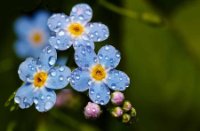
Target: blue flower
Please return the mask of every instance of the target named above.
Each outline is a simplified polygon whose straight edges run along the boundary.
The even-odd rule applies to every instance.
[[[52,46],[59,50],[64,50],[68,49],[73,43],[75,50],[78,46],[83,45],[92,46],[90,47],[94,48],[94,42],[99,42],[104,40],[108,38],[109,34],[109,31],[106,25],[100,23],[94,22],[96,23],[89,23],[92,17],[92,10],[90,6],[86,4],[76,4],[72,9],[72,10],[69,17],[64,14],[60,13],[54,14],[50,17],[48,21],[48,25],[51,31],[55,31],[56,35],[51,37],[49,41]]]
[[[85,90],[89,89],[89,96],[92,101],[98,104],[105,105],[109,102],[110,98],[110,89],[112,90],[123,91],[128,87],[130,83],[130,79],[129,78],[124,72],[114,69],[119,64],[121,56],[120,55],[119,51],[114,48],[114,47],[110,45],[106,45],[100,49],[97,55],[96,55],[94,51],[91,47],[85,46],[80,47],[76,49],[75,54],[75,61],[79,68],[75,69],[71,74],[71,78],[70,83],[72,87],[76,90],[80,92],[87,91]]]
[[[49,45],[48,45],[44,47],[44,48],[38,59],[31,58],[31,57],[26,59],[19,67],[18,73],[21,80],[25,83],[17,90],[15,98],[15,102],[18,103],[20,108],[24,109],[25,108],[29,108],[34,102],[36,109],[40,112],[45,112],[51,109],[54,105],[56,101],[56,95],[54,91],[56,89],[61,89],[65,87],[69,82],[70,74],[71,72],[69,68],[65,66],[60,66],[54,67],[55,64],[57,59],[57,54],[55,48]]]
[[[15,43],[14,48],[18,56],[23,58],[28,57],[33,57],[37,58],[40,53],[42,48],[47,44],[48,44],[48,40],[50,36],[50,30],[49,30],[47,25],[46,24],[49,16],[49,12],[39,11],[32,18],[25,16],[23,16],[17,19],[14,25],[15,32],[17,36],[17,40]]]

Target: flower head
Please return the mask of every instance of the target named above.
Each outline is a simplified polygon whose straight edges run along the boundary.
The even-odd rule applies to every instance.
[[[49,12],[39,11],[32,18],[25,16],[23,16],[17,19],[14,26],[15,32],[17,36],[18,39],[15,44],[15,48],[17,55],[24,58],[25,57],[38,57],[38,55],[43,47],[47,44],[48,44],[48,40],[50,35],[50,30],[49,30],[47,25],[46,24],[49,16]]]
[[[99,117],[101,113],[101,110],[99,105],[95,103],[88,102],[88,103],[85,108],[84,110],[84,114],[86,118],[89,118],[94,119]]]
[[[52,46],[48,45],[44,47],[44,48],[38,59],[32,58],[27,58],[24,62],[23,61],[19,67],[18,73],[21,80],[25,83],[17,90],[15,98],[15,102],[18,103],[20,108],[24,109],[25,108],[29,108],[34,102],[36,109],[40,112],[44,112],[50,110],[54,105],[56,101],[56,95],[54,91],[56,89],[61,89],[65,87],[69,82],[68,79],[70,76],[71,71],[68,67],[64,66],[60,66],[54,67],[55,64],[57,59],[57,55],[56,51]]]
[[[93,49],[89,46],[82,46],[76,49],[75,54],[75,61],[79,68],[75,69],[71,74],[71,78],[70,83],[72,87],[76,90],[80,92],[87,91],[85,90],[89,89],[89,96],[91,100],[95,103],[102,105],[106,105],[109,102],[110,98],[110,90],[121,91],[125,90],[129,85],[130,81],[129,78],[124,72],[114,69],[119,64],[120,60],[120,55],[119,51],[114,48],[114,47],[110,45],[106,45],[100,49],[97,55],[96,54]]]
[[[90,6],[86,4],[76,4],[72,9],[70,16],[61,13],[53,14],[48,20],[48,25],[50,29],[56,33],[56,35],[51,37],[49,41],[52,46],[59,50],[64,50],[68,49],[72,44],[76,50],[78,46],[82,45],[87,46],[91,46],[91,48],[94,48],[94,42],[99,42],[104,40],[108,38],[109,34],[109,31],[106,25],[99,23],[89,23],[89,22],[92,18],[92,10]]]

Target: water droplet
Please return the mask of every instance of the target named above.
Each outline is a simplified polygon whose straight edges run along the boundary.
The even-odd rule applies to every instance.
[[[86,53],[84,49],[80,52],[84,55],[86,54],[84,53]]]
[[[91,33],[90,38],[93,38],[95,36],[92,34]]]
[[[38,99],[36,98],[34,98],[34,102],[37,106],[38,103]]]
[[[79,77],[81,76],[77,75],[74,77],[78,80],[81,78]]]
[[[15,102],[19,104],[21,99],[19,96],[16,96],[14,99]]]
[[[108,51],[109,50],[109,46],[106,46],[105,49],[106,50]]]
[[[98,38],[97,39],[98,42],[102,40],[101,39],[100,37]]]
[[[109,59],[108,56],[105,56],[105,59],[108,60]]]
[[[99,59],[102,59],[104,57],[102,56],[104,55],[100,54],[98,55]]]
[[[98,98],[100,98],[100,94],[99,93],[95,96]]]
[[[129,83],[127,83],[126,82],[125,87],[129,87]]]
[[[91,88],[90,91],[91,94],[94,94],[94,89]]]
[[[51,97],[50,95],[47,95],[47,96],[48,101]]]
[[[77,18],[79,18],[79,20],[83,20],[85,18],[81,15]]]
[[[97,61],[97,57],[93,57],[95,58],[93,59],[96,64]]]
[[[93,85],[92,84],[92,80],[89,80],[88,83],[89,86]]]
[[[58,44],[60,44],[61,43],[60,39],[57,39],[56,42]]]
[[[39,105],[36,104],[36,109],[39,110]]]
[[[74,85],[75,83],[74,79],[71,79],[71,84]]]
[[[78,58],[78,55],[75,55],[75,59],[77,62]]]
[[[27,102],[27,98],[25,96],[23,99],[24,104],[25,103]]]
[[[90,16],[92,15],[92,13],[90,9],[87,9],[85,13]]]
[[[49,65],[51,65],[51,66],[55,64],[56,60],[57,59],[53,56],[52,55],[49,59]]]
[[[104,105],[105,101],[104,103],[104,100],[100,100],[100,104],[103,105]]]
[[[64,78],[61,74],[59,77],[60,82],[61,81],[65,80],[64,79]]]
[[[58,34],[60,36],[62,36],[66,33],[64,31],[60,31]]]
[[[68,75],[67,80],[70,81],[71,79],[70,75],[69,77]]]
[[[66,69],[65,68],[64,66],[60,66],[59,69],[60,72],[62,72]]]
[[[46,101],[44,108],[46,111],[52,108],[54,104],[53,103],[52,101],[48,101],[47,103]]]
[[[42,95],[41,94],[40,99],[44,100],[44,96]]]
[[[18,73],[20,75],[22,73],[20,69],[19,68]]]
[[[114,83],[112,83],[111,86],[112,89],[115,89],[116,88],[116,84]]]
[[[120,57],[120,53],[118,51],[116,54],[117,59],[118,58]]]
[[[56,25],[60,26],[61,24],[61,22],[57,22],[59,23]]]
[[[54,76],[52,77],[56,76],[56,72],[57,71],[53,70],[50,72],[51,76]]]

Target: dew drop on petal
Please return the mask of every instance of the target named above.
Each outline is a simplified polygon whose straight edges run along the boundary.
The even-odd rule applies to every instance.
[[[66,69],[62,66],[60,68],[59,66],[59,71],[62,72]]]
[[[51,65],[51,66],[55,64],[56,60],[57,59],[53,56],[52,55],[49,59],[49,65]]]
[[[16,96],[14,99],[15,102],[19,104],[21,99],[19,96]]]
[[[45,103],[44,108],[46,111],[52,108],[54,104],[53,103],[52,101],[49,101]]]
[[[90,93],[93,94],[94,94],[94,89],[90,89]]]
[[[60,82],[61,81],[65,80],[64,79],[64,78],[61,74],[59,77]]]
[[[115,89],[116,88],[116,84],[114,83],[112,83],[111,86],[112,89]]]

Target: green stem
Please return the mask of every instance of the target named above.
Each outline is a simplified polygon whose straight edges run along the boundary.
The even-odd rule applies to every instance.
[[[130,10],[120,7],[117,6],[105,0],[98,0],[99,4],[108,9],[109,10],[121,15],[131,18],[135,20],[139,20],[146,23],[154,25],[161,25],[165,22],[164,19],[157,15],[152,13],[144,12],[140,13],[135,11]]]

